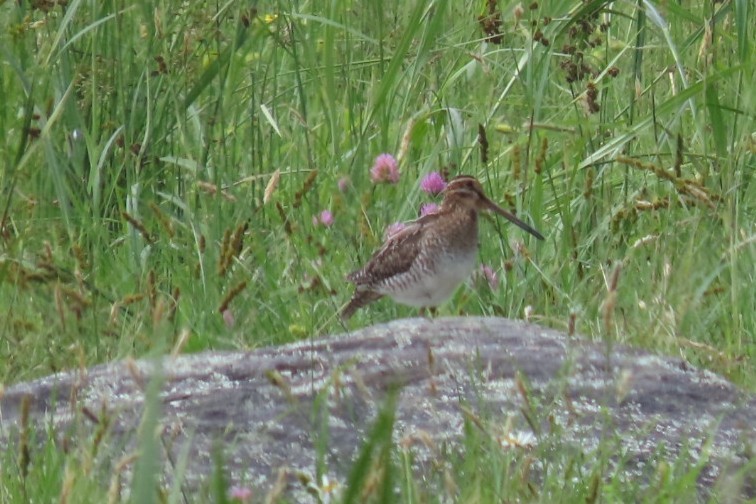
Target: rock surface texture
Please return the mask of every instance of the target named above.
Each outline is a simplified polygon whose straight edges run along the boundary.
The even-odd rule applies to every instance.
[[[28,401],[30,423],[54,426],[60,438],[95,431],[104,417],[108,417],[112,439],[121,439],[121,451],[133,450],[152,377],[162,374],[159,391],[162,441],[159,445],[166,481],[170,483],[183,450],[189,450],[185,489],[206,481],[214,468],[213,451],[221,439],[229,484],[242,481],[263,495],[278,481],[286,481],[295,501],[308,498],[296,474],[315,474],[316,446],[327,431],[323,461],[331,478],[343,481],[389,391],[397,385],[394,440],[413,451],[414,470],[422,472],[433,466],[441,446],[460,446],[466,418],[494,437],[526,439],[517,449],[529,450],[557,430],[561,441],[590,456],[603,437],[612,436],[623,459],[622,470],[642,475],[661,456],[673,460],[682,451],[694,461],[700,456],[707,460],[697,480],[701,494],[734,484],[739,498],[755,497],[754,479],[740,471],[753,455],[756,444],[756,398],[708,371],[692,368],[683,361],[615,345],[607,357],[607,345],[579,339],[533,325],[496,318],[404,319],[338,336],[246,352],[197,354],[153,361],[126,361],[60,374],[7,388],[0,401],[0,445],[17,442],[23,401]],[[130,465],[124,464],[124,481],[128,481]]]

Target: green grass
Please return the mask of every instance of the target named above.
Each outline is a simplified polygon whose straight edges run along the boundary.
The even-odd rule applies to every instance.
[[[746,0],[663,4],[547,1],[525,5],[498,1],[500,44],[487,41],[477,17],[486,15],[485,2],[260,2],[251,8],[249,3],[71,1],[64,8],[51,2],[6,2],[0,5],[0,188],[0,383],[10,384],[63,370],[135,356],[214,349],[247,349],[344,331],[335,314],[351,293],[342,277],[368,258],[392,221],[412,219],[428,197],[418,189],[421,176],[435,170],[477,175],[493,199],[517,210],[547,236],[541,243],[495,219],[482,223],[481,261],[497,270],[502,281],[495,291],[479,279],[461,289],[440,313],[491,314],[521,318],[527,306],[534,322],[566,330],[573,318],[578,334],[677,355],[755,390],[756,237],[756,143],[752,4]],[[395,185],[372,185],[368,168],[382,151],[400,157],[401,180]],[[415,313],[383,300],[360,312],[348,326],[354,328]],[[332,227],[313,226],[312,218],[326,208],[335,214]],[[485,129],[488,146],[485,163],[478,140],[479,124]],[[278,169],[280,182],[267,199],[264,190]],[[342,176],[352,181],[345,193],[336,188]],[[584,79],[566,80],[587,64]],[[232,328],[219,312],[227,305]]]

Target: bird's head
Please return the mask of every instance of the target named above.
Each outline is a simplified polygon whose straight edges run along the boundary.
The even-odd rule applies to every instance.
[[[543,239],[543,236],[536,230],[516,217],[516,216],[497,205],[486,196],[479,181],[473,177],[466,175],[461,175],[450,180],[443,192],[444,195],[443,206],[447,208],[460,207],[468,208],[477,212],[482,211],[491,211],[504,217],[522,229],[539,239]]]

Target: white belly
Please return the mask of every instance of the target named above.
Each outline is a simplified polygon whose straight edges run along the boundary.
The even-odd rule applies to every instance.
[[[457,256],[454,260],[447,258],[440,260],[433,273],[418,275],[418,281],[407,282],[407,287],[403,289],[382,292],[399,303],[414,307],[435,307],[448,300],[463,281],[470,277],[476,263],[477,249],[463,256]]]

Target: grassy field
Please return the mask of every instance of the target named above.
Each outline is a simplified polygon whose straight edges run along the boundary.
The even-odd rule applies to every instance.
[[[416,218],[421,204],[439,200],[421,190],[420,180],[430,172],[476,175],[494,200],[513,210],[547,236],[542,243],[498,219],[483,220],[480,259],[497,276],[498,284],[479,272],[439,313],[528,317],[539,324],[674,355],[721,374],[749,390],[755,390],[756,266],[756,99],[753,28],[756,18],[750,0],[612,3],[599,1],[469,2],[166,2],[146,0],[106,2],[24,1],[0,4],[0,213],[0,382],[7,385],[58,371],[125,358],[214,349],[247,349],[345,331],[336,314],[352,293],[343,276],[368,259],[391,223]],[[416,312],[384,300],[357,313],[348,329],[410,315]],[[397,183],[373,183],[369,169],[383,152],[398,159],[400,177]],[[588,494],[593,475],[584,475]]]

